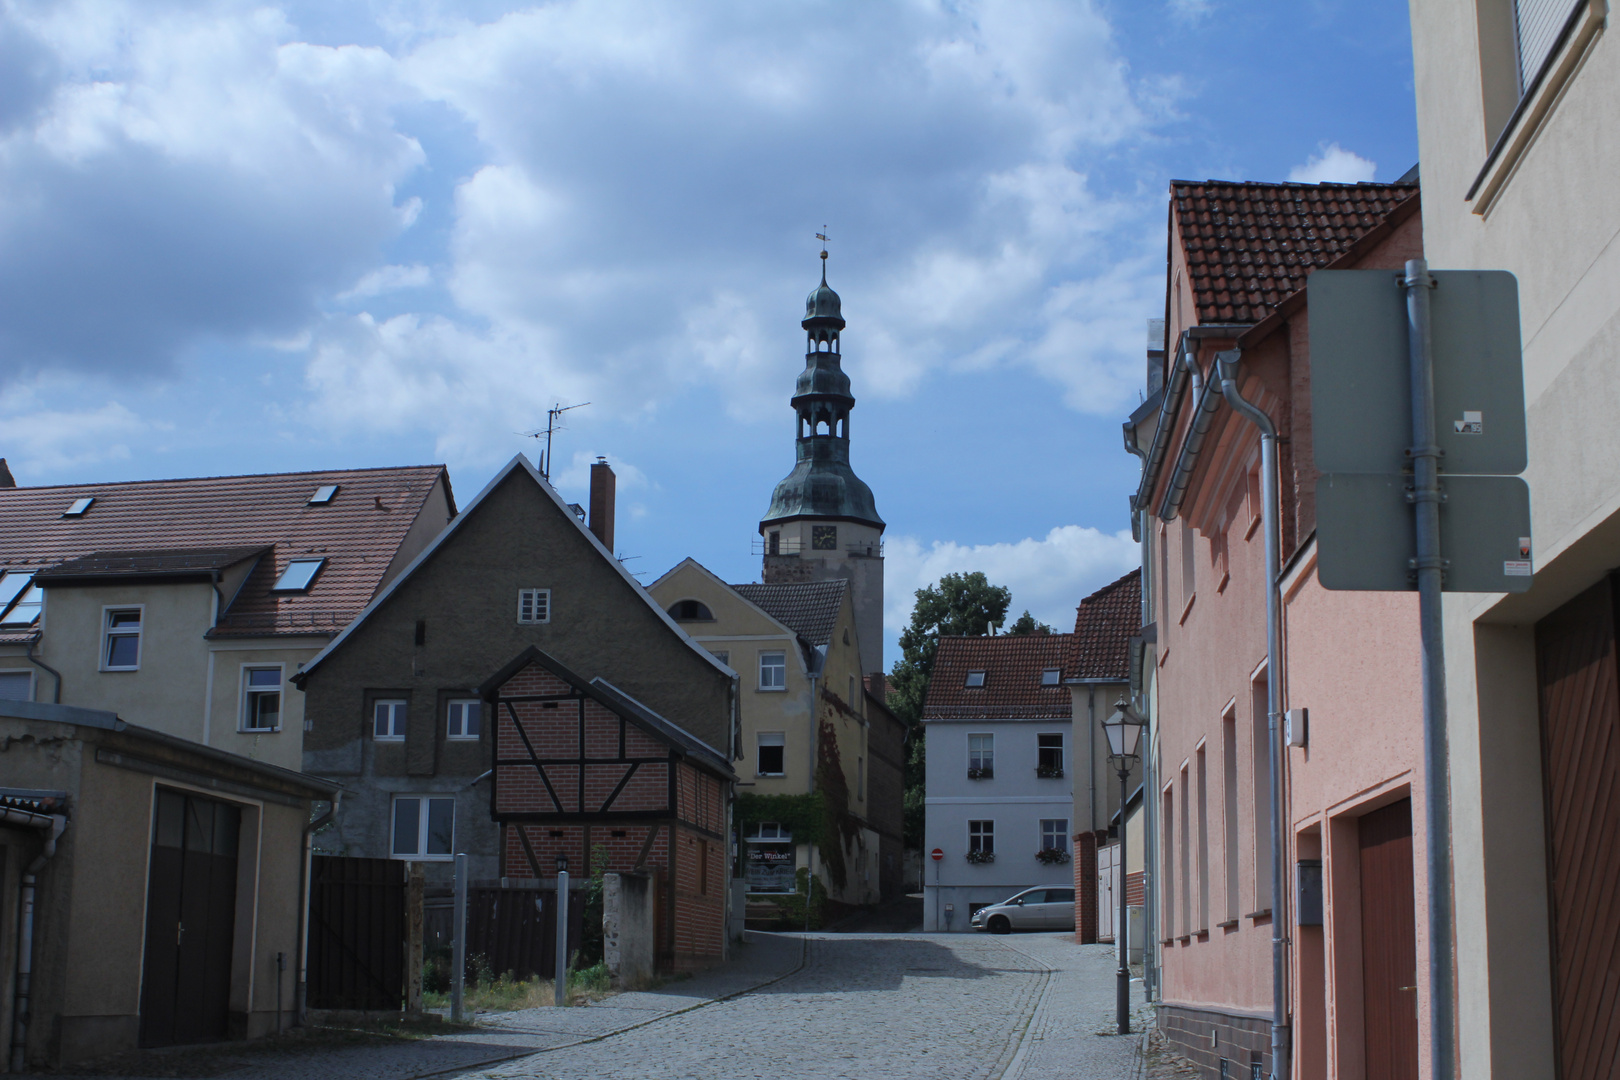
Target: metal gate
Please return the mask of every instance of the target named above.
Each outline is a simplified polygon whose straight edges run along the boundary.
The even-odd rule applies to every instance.
[[[555,973],[556,918],[556,889],[494,888],[468,889],[467,936],[468,978],[473,977],[472,958],[482,956],[496,976],[512,972],[519,980],[534,977],[550,980]],[[584,897],[581,891],[571,890],[568,917],[568,947],[571,955],[580,948],[583,932]]]
[[[395,1011],[403,1009],[406,941],[406,863],[396,860],[314,855],[310,890],[307,1001],[310,1008]]]
[[[1620,898],[1615,889],[1620,877],[1620,673],[1617,669],[1615,578],[1610,576],[1537,624],[1536,637],[1547,820],[1549,888],[1553,922],[1554,984],[1560,1076],[1565,1080],[1608,1080],[1620,1074],[1620,940]]]

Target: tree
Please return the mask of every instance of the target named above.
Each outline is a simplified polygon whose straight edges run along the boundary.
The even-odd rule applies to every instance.
[[[1036,634],[1045,635],[1053,633],[1053,629],[1050,625],[1037,621],[1026,608],[1023,613],[1006,631],[1007,635],[1026,634]]]
[[[895,663],[890,673],[888,705],[907,726],[910,745],[905,768],[905,843],[914,848],[923,844],[923,800],[925,785],[925,763],[921,713],[940,636],[983,636],[1002,625],[1011,601],[1010,589],[990,584],[982,572],[944,574],[937,584],[915,591],[916,601],[908,627],[900,636],[902,659]]]

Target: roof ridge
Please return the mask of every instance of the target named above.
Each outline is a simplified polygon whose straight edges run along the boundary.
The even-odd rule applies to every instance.
[[[321,469],[290,472],[271,472],[140,479],[135,480],[90,481],[68,484],[46,485],[19,485],[0,489],[0,498],[9,493],[31,492],[35,493],[78,488],[134,487],[148,485],[279,478],[295,478],[307,476],[326,476],[430,470],[437,471],[448,470],[444,464],[426,464],[351,468],[347,469]]]

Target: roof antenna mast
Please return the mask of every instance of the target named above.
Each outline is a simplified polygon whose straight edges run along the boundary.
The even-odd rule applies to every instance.
[[[545,448],[539,466],[539,470],[542,476],[549,481],[552,464],[552,446],[553,436],[557,431],[565,430],[565,425],[559,422],[564,413],[591,404],[586,402],[568,406],[562,406],[559,401],[547,410],[547,427],[536,431],[524,433],[526,437],[545,438]]]

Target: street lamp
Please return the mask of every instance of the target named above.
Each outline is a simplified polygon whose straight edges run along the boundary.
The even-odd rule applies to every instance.
[[[1140,737],[1146,721],[1134,711],[1125,699],[1121,698],[1116,704],[1115,712],[1103,723],[1111,758],[1117,762],[1121,793],[1120,804],[1119,853],[1120,881],[1116,936],[1119,958],[1116,982],[1116,1017],[1118,1034],[1131,1034],[1129,1014],[1130,994],[1128,915],[1126,900],[1126,815],[1128,800],[1128,777],[1133,763],[1138,756]]]

